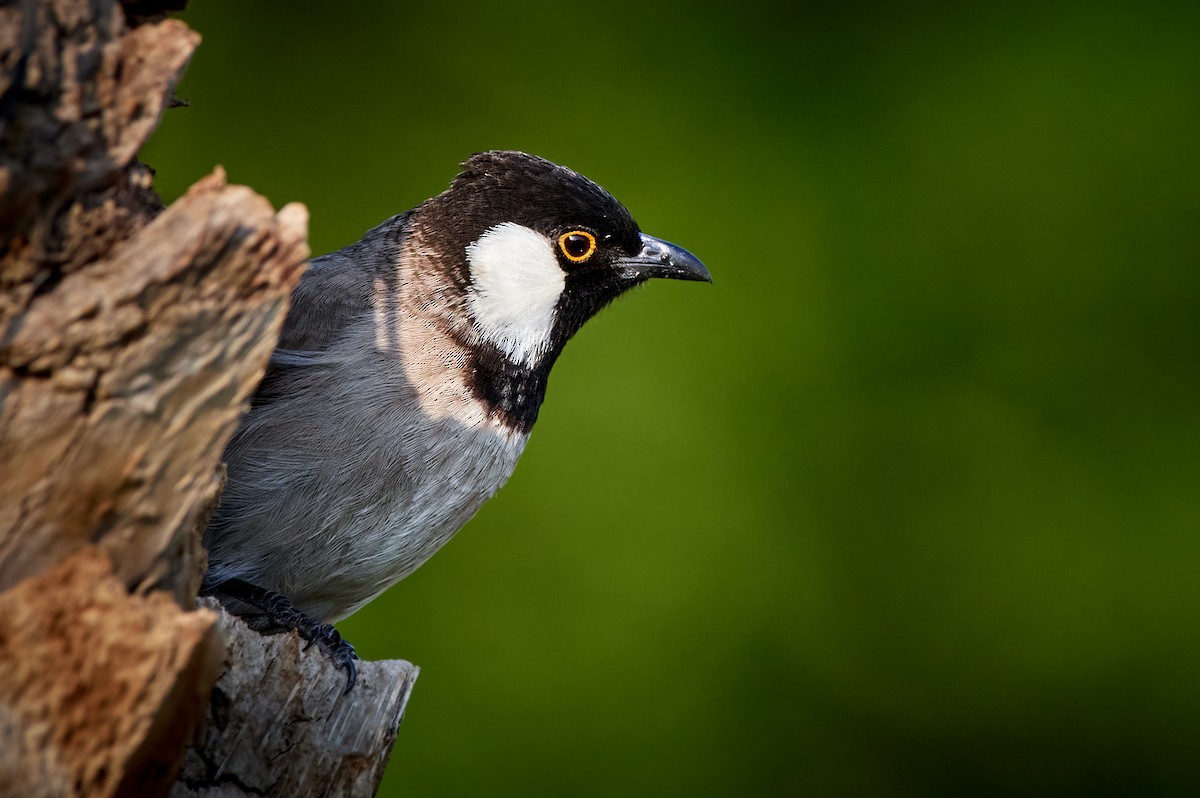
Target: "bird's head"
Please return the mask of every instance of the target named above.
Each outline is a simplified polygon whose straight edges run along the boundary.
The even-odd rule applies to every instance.
[[[450,280],[464,292],[475,332],[516,364],[533,368],[553,361],[567,340],[594,314],[622,293],[652,277],[712,281],[701,261],[680,247],[642,233],[627,210],[603,188],[572,170],[521,152],[495,151],[472,155],[447,190],[419,207],[416,220],[426,241],[438,249],[451,271]]]

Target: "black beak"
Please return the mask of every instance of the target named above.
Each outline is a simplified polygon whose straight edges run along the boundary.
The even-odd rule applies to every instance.
[[[662,278],[712,282],[712,277],[698,258],[682,248],[670,243],[641,233],[642,249],[637,255],[620,259],[616,262],[630,279]]]

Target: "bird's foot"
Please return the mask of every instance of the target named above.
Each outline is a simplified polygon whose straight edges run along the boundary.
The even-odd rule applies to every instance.
[[[306,641],[305,651],[315,645],[340,668],[347,672],[346,694],[350,692],[356,682],[357,672],[355,662],[358,658],[353,646],[345,640],[332,624],[323,623],[310,617],[297,608],[290,599],[280,593],[262,588],[239,579],[231,579],[213,587],[208,592],[219,597],[229,597],[251,607],[252,611],[234,613],[244,618],[259,632],[294,630]]]
[[[317,623],[311,637],[306,637],[308,641],[305,650],[311,647],[314,643],[340,668],[347,672],[347,682],[346,693],[350,692],[356,682],[356,667],[355,662],[358,658],[354,648],[348,641],[345,640],[332,624]],[[301,631],[301,636],[305,637],[305,632]]]

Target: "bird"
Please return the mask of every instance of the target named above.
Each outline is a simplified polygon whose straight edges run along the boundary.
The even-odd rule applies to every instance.
[[[443,192],[381,223],[348,247],[314,259],[292,293],[290,308],[264,377],[224,452],[228,482],[203,535],[209,566],[201,588],[261,632],[295,630],[347,672],[347,692],[355,683],[357,654],[333,627],[419,567],[457,532],[512,474],[544,402],[550,370],[570,337],[612,300],[652,278],[713,282],[704,264],[685,249],[642,232],[627,209],[605,189],[569,168],[524,152],[495,150],[471,155]]]

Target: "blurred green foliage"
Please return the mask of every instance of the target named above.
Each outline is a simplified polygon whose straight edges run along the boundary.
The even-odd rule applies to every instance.
[[[315,254],[342,247],[374,224],[442,189],[466,154],[488,148],[523,148],[574,167],[611,189],[649,232],[687,246],[710,266],[716,285],[654,283],[605,312],[576,338],[557,367],[539,426],[511,484],[431,563],[341,626],[366,658],[407,657],[423,667],[383,789],[383,795],[1200,795],[1200,5],[1159,3],[929,5],[625,2],[595,5],[194,1],[183,17],[205,37],[179,92],[192,107],[171,111],[144,155],[169,200],[217,164],[277,203],[307,204]]]

